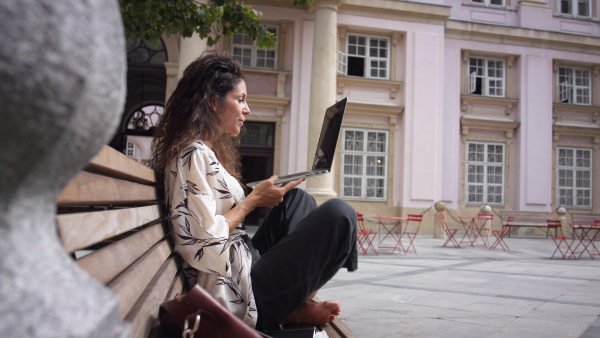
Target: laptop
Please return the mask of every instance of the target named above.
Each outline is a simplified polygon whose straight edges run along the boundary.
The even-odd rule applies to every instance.
[[[348,98],[346,97],[328,108],[325,113],[323,124],[321,130],[319,139],[313,161],[312,170],[294,174],[278,177],[277,185],[294,180],[322,175],[330,172],[337,144],[338,137],[340,132]],[[252,188],[263,181],[250,182],[246,185]]]

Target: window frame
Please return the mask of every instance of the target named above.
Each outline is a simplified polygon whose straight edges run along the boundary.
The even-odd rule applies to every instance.
[[[556,173],[555,171],[556,178],[555,182],[556,186],[555,199],[558,206],[561,206],[578,209],[591,209],[593,205],[593,179],[594,169],[593,171],[594,161],[593,156],[594,148],[559,146],[556,149]],[[576,155],[578,151],[583,151],[589,153],[589,165],[587,169],[576,165],[577,161]],[[584,171],[588,173],[589,181],[589,187],[577,187],[577,171]],[[568,150],[573,152],[573,165],[568,166],[564,165],[561,165],[561,150]],[[571,186],[561,185],[561,170],[566,170],[572,172],[571,179],[573,181]],[[587,191],[589,203],[587,205],[579,204],[577,194],[581,191]],[[561,196],[562,190],[571,190],[571,195],[570,197],[572,204],[562,203],[561,198],[569,198],[568,196]]]
[[[137,145],[133,142],[129,140],[126,141],[125,151],[125,155],[128,157],[136,159],[135,158]]]
[[[469,0],[469,3],[475,5],[483,6],[493,8],[506,8],[506,0],[499,0],[503,4],[499,5],[493,4],[491,2],[496,0],[480,0],[482,1]]]
[[[374,129],[350,127],[344,127],[342,130],[342,139],[340,173],[340,194],[343,199],[349,200],[372,201],[378,201],[383,202],[387,201],[389,173],[390,143],[390,131],[383,129]],[[383,134],[385,138],[385,148],[383,152],[368,151],[366,148],[368,144],[368,133],[372,133]],[[363,150],[348,150],[347,146],[347,142],[352,141],[346,139],[347,131],[356,132],[363,132],[362,145],[363,143]],[[368,175],[368,157],[383,157],[385,162],[380,168],[384,170],[382,175]],[[345,178],[358,178],[361,180],[360,187],[360,196],[354,195],[346,195],[346,187]],[[360,167],[362,172],[360,174],[346,173],[346,156],[352,156],[361,159]],[[378,188],[382,189],[381,197],[375,196],[368,196],[368,179],[380,180],[382,186],[373,188],[375,190]]]
[[[592,19],[592,12],[593,8],[591,0],[556,0],[557,11],[559,15],[565,17],[569,17],[579,19]],[[578,6],[581,1],[587,2],[587,15],[580,15],[579,13],[580,11]],[[568,3],[568,8],[569,6],[570,13],[563,12],[563,3]]]
[[[236,36],[240,35],[244,39],[249,39],[249,37],[242,32],[239,32],[231,36],[231,40],[230,53],[232,57],[240,62],[243,67],[247,67],[260,69],[277,70],[279,59],[280,29],[279,25],[271,24],[265,24],[267,30],[274,29],[275,31],[274,37],[276,44],[273,49],[258,48],[257,41],[252,41],[252,45],[236,44],[235,41]],[[273,60],[273,67],[257,66],[259,58],[258,54],[263,51],[267,53],[272,52],[275,56],[272,58],[265,58],[265,60]],[[235,48],[250,49],[250,65],[244,64],[243,56],[240,60],[240,56],[236,56],[235,52]]]
[[[338,51],[338,57],[337,72],[348,77],[381,80],[390,80],[391,68],[391,38],[387,36],[356,33],[347,33],[345,37],[345,42],[344,51]],[[351,37],[361,38],[365,38],[365,50],[364,55],[350,54],[349,49],[351,46],[350,41]],[[363,57],[364,61],[363,76],[353,75],[348,74],[349,65],[353,58],[358,59]],[[379,41],[386,41],[386,57],[376,56],[371,56],[371,48],[378,48],[378,46],[371,46],[372,39],[375,39]],[[371,71],[383,68],[377,67],[373,67],[373,62],[383,62],[386,64],[385,69],[385,76],[373,76]]]
[[[465,143],[465,159],[464,178],[465,186],[464,190],[465,196],[465,205],[477,205],[486,204],[498,206],[504,205],[506,198],[506,186],[505,186],[507,178],[506,168],[507,162],[507,144],[503,142],[498,142],[478,141],[472,140]],[[484,161],[483,162],[470,160],[470,144],[479,145],[483,145],[484,149],[483,157]],[[502,162],[492,162],[488,161],[489,157],[488,150],[488,146],[501,146],[502,150],[501,154],[502,158]],[[470,182],[469,178],[471,173],[470,170],[471,165],[483,166],[482,177],[484,182]],[[489,169],[492,167],[502,167],[501,179],[501,183],[493,182],[488,182],[489,176]],[[481,191],[482,199],[481,201],[470,201],[470,186],[478,187],[482,187]],[[500,189],[500,201],[498,202],[489,200],[490,195],[489,188],[491,187],[496,187]]]
[[[466,68],[467,78],[467,94],[485,97],[506,98],[507,64],[506,60],[501,58],[494,58],[478,56],[469,56]],[[502,62],[502,77],[490,77],[489,74],[491,62]],[[484,62],[483,69],[483,75],[478,75],[476,71],[471,71],[472,66],[471,64],[471,60],[481,60]],[[477,78],[481,78],[481,94],[476,94],[477,86]],[[489,93],[493,89],[502,91],[501,95],[493,95]],[[490,83],[500,81],[502,82],[500,87],[496,86],[492,87]],[[480,68],[477,64],[475,67]]]
[[[591,69],[585,67],[569,66],[559,66],[556,74],[557,92],[557,98],[559,103],[587,106],[591,106],[593,98],[592,95],[592,73]],[[587,86],[576,84],[577,75],[575,74],[579,71],[587,73]],[[571,78],[571,84],[566,81],[561,81],[561,77],[567,77],[567,76]],[[570,75],[561,74],[562,70],[567,70],[572,71]],[[578,91],[586,91],[588,95],[578,95]],[[587,102],[583,101],[587,98]]]

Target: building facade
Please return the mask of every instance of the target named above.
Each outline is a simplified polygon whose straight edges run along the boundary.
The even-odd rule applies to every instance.
[[[242,140],[241,152],[247,181],[267,177],[270,173],[283,174],[307,169],[313,156],[325,108],[342,98],[350,98],[332,173],[307,180],[302,186],[320,201],[340,196],[367,217],[424,214],[423,233],[434,233],[434,203],[443,201],[452,217],[475,214],[486,204],[499,216],[512,210],[551,218],[562,205],[572,214],[600,215],[600,1],[594,0],[439,0],[417,2],[384,0],[317,0],[308,8],[295,8],[291,0],[258,0],[245,2],[263,13],[262,20],[276,36],[277,48],[263,51],[241,33],[222,40],[214,49],[228,52],[244,64],[251,111]],[[142,80],[141,90],[131,86],[122,126],[131,125],[135,110],[147,105],[164,106],[161,95],[168,97],[185,65],[207,47],[200,39],[172,36],[162,40],[164,55],[152,66],[161,70],[161,79]],[[129,132],[116,144],[142,161],[150,151],[143,135]]]

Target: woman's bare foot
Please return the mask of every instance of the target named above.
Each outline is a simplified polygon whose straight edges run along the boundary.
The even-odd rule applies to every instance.
[[[341,313],[341,308],[338,301],[332,301],[316,302],[312,299],[308,299],[283,320],[282,324],[289,323],[301,323],[319,325],[324,325],[333,320]]]

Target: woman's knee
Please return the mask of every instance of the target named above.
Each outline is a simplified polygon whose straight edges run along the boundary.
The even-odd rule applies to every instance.
[[[357,225],[356,215],[356,211],[347,203],[341,199],[335,198],[336,199],[331,199],[322,204],[321,208],[324,208],[329,215],[334,219],[339,219],[346,221],[342,224],[347,224],[351,230],[355,230]]]

